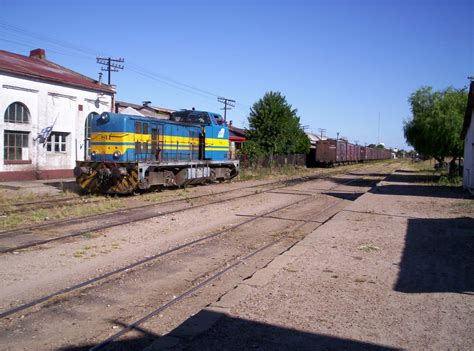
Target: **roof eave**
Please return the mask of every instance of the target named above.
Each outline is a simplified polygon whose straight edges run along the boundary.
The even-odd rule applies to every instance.
[[[81,88],[85,90],[96,91],[111,94],[115,94],[116,92],[112,87],[106,86],[89,87],[84,85],[67,82],[58,79],[48,78],[44,77],[40,75],[30,74],[24,72],[12,70],[0,69],[0,73],[8,73],[20,77],[34,78],[40,80],[47,82],[60,83],[67,86],[76,87]]]

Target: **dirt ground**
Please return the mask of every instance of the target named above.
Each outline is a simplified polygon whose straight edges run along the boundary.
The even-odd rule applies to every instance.
[[[147,312],[153,306],[158,306],[206,277],[214,271],[231,263],[247,252],[267,243],[283,233],[291,232],[291,228],[300,221],[306,220],[330,203],[341,202],[339,198],[346,191],[358,191],[358,187],[343,185],[348,181],[353,181],[356,177],[351,174],[324,180],[318,180],[299,184],[273,192],[257,194],[249,198],[201,207],[164,217],[159,217],[106,230],[65,242],[57,242],[12,254],[0,255],[0,276],[4,284],[0,294],[0,306],[5,310],[111,270],[163,251],[249,219],[254,216],[294,202],[300,199],[309,199],[303,203],[275,213],[278,218],[261,219],[220,237],[143,266],[77,292],[55,298],[47,303],[1,320],[0,344],[3,349],[50,349],[80,347],[100,342],[124,323],[128,323]],[[186,308],[174,312],[161,327],[162,332],[170,331],[183,320],[204,307],[232,288],[245,277],[253,274],[275,256],[302,237],[295,234],[289,241],[235,271],[208,294],[203,294],[193,303],[191,313]],[[341,193],[322,194],[335,186]],[[384,166],[372,165],[366,170],[382,170]],[[316,218],[309,232],[325,218]],[[228,184],[227,188],[233,188],[235,184]]]
[[[255,349],[260,350],[386,350],[397,349],[420,350],[472,350],[474,344],[474,201],[459,189],[420,183],[418,175],[409,167],[395,173],[372,192],[362,196],[324,225],[318,228],[290,250],[277,258],[269,265],[157,341],[147,351],[170,348],[185,350]]]
[[[351,174],[298,184],[288,188],[243,199],[204,207],[113,228],[65,242],[58,242],[13,254],[0,255],[0,305],[3,310],[175,246],[226,228],[258,215],[301,199],[306,200],[212,240],[199,244],[76,292],[58,298],[0,321],[0,349],[13,350],[46,349],[87,350],[134,321],[252,251],[280,237],[282,241],[228,272],[220,278],[138,327],[123,340],[112,344],[108,349],[129,350],[187,349],[191,350],[250,349],[272,350],[277,349],[361,349],[471,349],[473,344],[474,296],[474,273],[472,259],[474,251],[474,201],[458,188],[435,185],[410,167],[396,172],[367,194],[367,182],[359,181],[360,172],[368,180],[395,170],[398,164],[366,166]],[[222,184],[217,187],[232,189],[236,184]],[[295,229],[296,225],[303,222],[305,226]]]

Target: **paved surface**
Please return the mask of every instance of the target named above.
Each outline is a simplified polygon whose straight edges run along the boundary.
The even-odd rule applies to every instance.
[[[245,349],[268,350],[345,350],[440,349],[472,350],[474,341],[474,202],[458,189],[426,185],[411,171],[396,173],[373,191],[362,196],[327,223],[320,227],[291,249],[280,256],[208,307],[153,343],[146,351],[166,349],[196,350]]]
[[[0,182],[0,191],[6,193],[10,193],[11,195],[16,197],[30,194],[41,195],[55,195],[68,191],[74,192],[79,189],[75,182],[75,178],[64,178],[66,179],[44,180],[18,181]]]

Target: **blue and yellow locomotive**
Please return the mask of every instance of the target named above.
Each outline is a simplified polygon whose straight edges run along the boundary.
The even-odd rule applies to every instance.
[[[220,115],[208,112],[189,110],[183,110],[172,113],[169,120],[162,120],[150,117],[118,114],[105,112],[93,117],[91,127],[90,160],[76,162],[74,173],[77,182],[85,191],[113,194],[125,194],[158,186],[196,184],[211,181],[220,181],[232,179],[239,174],[239,161],[229,159],[229,133],[227,125]]]

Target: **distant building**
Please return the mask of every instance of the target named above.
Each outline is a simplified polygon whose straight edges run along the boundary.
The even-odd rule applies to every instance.
[[[232,125],[234,124],[230,120],[229,125],[229,131],[230,153],[230,157],[231,159],[236,158],[239,151],[242,147],[243,144],[246,140],[246,133],[245,129],[238,128]]]
[[[310,149],[316,149],[316,145],[317,141],[322,140],[327,140],[327,138],[325,137],[314,133],[306,132],[306,134],[310,142]]]
[[[115,112],[125,114],[136,114],[137,111],[139,115],[154,117],[160,119],[169,119],[172,112],[175,112],[175,110],[163,108],[161,107],[151,106],[151,102],[146,101],[142,103],[142,105],[130,103],[129,102],[117,101],[115,104]]]
[[[115,90],[111,87],[47,60],[44,49],[31,50],[29,57],[0,50],[0,132],[0,142],[3,146],[3,151],[0,155],[0,181],[55,178],[72,176],[72,172],[76,159],[83,160],[88,154],[90,126],[92,115],[113,110]],[[44,144],[37,138],[42,129],[53,126],[52,132]]]
[[[461,137],[464,141],[464,157],[463,180],[463,184],[464,188],[468,189],[474,195],[474,121],[474,81],[471,81],[470,86],[467,105],[465,113],[463,127]]]

